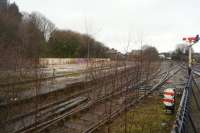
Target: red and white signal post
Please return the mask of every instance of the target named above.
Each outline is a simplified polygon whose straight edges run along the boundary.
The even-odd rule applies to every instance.
[[[194,36],[196,37],[184,37],[183,40],[184,41],[188,43],[189,47],[189,54],[188,58],[189,56],[188,63],[188,70],[189,76],[191,72],[192,60],[192,45],[193,45],[199,41],[199,35]]]
[[[163,97],[162,101],[165,107],[166,111],[170,110],[172,114],[174,112],[175,108],[175,88],[167,88],[164,90]]]

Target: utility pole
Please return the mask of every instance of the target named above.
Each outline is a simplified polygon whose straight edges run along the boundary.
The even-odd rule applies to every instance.
[[[185,37],[184,36],[183,41],[187,42],[189,46],[188,45],[189,51],[189,52],[188,55],[189,53],[188,58],[188,74],[190,75],[191,74],[192,66],[192,46],[199,41],[200,37],[199,39],[199,35],[194,36],[196,37]]]

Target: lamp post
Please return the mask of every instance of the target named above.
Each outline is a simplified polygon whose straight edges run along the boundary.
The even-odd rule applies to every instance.
[[[188,55],[189,53],[188,58],[188,74],[190,75],[191,74],[192,60],[192,46],[199,41],[199,35],[194,36],[196,37],[185,37],[184,36],[183,41],[187,42],[189,46],[188,45],[189,49],[189,52]]]

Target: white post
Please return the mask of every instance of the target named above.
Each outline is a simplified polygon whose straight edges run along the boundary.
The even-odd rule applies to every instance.
[[[189,49],[189,67],[191,70],[192,62],[192,46],[190,44]]]
[[[188,73],[190,76],[191,72],[192,68],[191,69],[192,65],[192,43],[189,43],[189,51],[188,55],[189,53],[188,58],[189,58],[188,61]]]

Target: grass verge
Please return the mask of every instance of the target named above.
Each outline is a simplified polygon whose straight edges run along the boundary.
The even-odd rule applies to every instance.
[[[124,114],[119,118],[114,121],[109,127],[110,128],[109,130],[113,133],[124,133],[125,131],[125,124],[126,126],[126,129],[127,133],[166,133],[170,132],[171,129],[176,116],[176,113],[172,114],[166,114],[165,111],[163,104],[160,102],[161,98],[160,96],[156,95],[146,98],[142,103],[141,103],[137,105],[134,109]],[[179,103],[180,98],[177,98],[176,105],[180,104]],[[125,123],[125,115],[126,117],[127,124],[126,125]],[[104,127],[104,130],[106,133],[105,129]],[[178,108],[177,106],[176,110]]]

